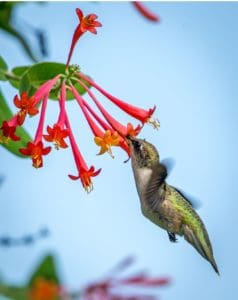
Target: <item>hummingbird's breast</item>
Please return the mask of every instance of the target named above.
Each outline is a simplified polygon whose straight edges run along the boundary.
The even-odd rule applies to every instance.
[[[145,168],[133,168],[134,175],[137,189],[137,191],[139,195],[140,199],[141,199],[144,192],[147,186],[152,174],[152,170],[149,168],[143,167]]]

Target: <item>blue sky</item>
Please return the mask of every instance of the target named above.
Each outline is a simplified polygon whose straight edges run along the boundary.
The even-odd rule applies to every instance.
[[[214,253],[221,275],[217,276],[209,264],[181,237],[177,244],[170,244],[166,233],[145,219],[141,213],[130,164],[124,164],[125,154],[116,149],[114,161],[108,156],[96,157],[97,150],[88,127],[75,103],[68,103],[68,108],[80,146],[88,162],[104,170],[94,181],[94,191],[88,196],[78,183],[69,180],[67,174],[76,172],[71,150],[55,152],[45,158],[45,167],[38,170],[33,169],[29,160],[22,160],[10,154],[4,148],[0,149],[1,165],[0,172],[6,179],[0,190],[0,235],[19,236],[27,232],[33,232],[45,225],[51,230],[51,238],[36,244],[31,248],[0,249],[1,274],[12,282],[24,282],[41,255],[49,251],[57,253],[61,266],[63,279],[68,287],[75,288],[102,275],[121,258],[132,253],[138,258],[138,268],[146,268],[154,275],[170,275],[173,279],[172,287],[159,290],[162,300],[233,299],[238,290],[236,280],[238,242],[236,233],[238,205],[237,176],[238,131],[237,76],[238,62],[237,53],[238,3],[147,3],[148,7],[161,16],[162,24],[152,24],[143,19],[129,3],[84,2],[56,3],[41,4],[28,3],[17,10],[17,16],[34,25],[46,29],[49,42],[50,54],[47,60],[65,63],[71,39],[77,20],[74,10],[78,6],[86,13],[96,12],[103,25],[96,36],[86,34],[78,44],[71,62],[76,63],[100,85],[114,95],[128,102],[145,107],[157,105],[156,115],[160,119],[161,129],[157,132],[147,125],[141,135],[156,145],[162,158],[173,157],[177,164],[168,179],[169,183],[193,195],[201,201],[202,205],[198,212],[206,225],[214,248]],[[1,53],[11,67],[31,63],[24,53],[12,39],[0,31]],[[52,124],[58,114],[54,101],[48,107],[47,123]],[[0,87],[10,100],[16,92],[3,82]],[[33,135],[36,124],[33,119],[25,124]],[[124,123],[128,122],[128,118],[123,114],[119,116]]]

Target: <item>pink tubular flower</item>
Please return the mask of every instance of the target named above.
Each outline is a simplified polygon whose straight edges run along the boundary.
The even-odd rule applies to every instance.
[[[103,115],[106,120],[114,130],[118,131],[123,137],[129,136],[128,127],[123,125],[119,122],[106,111],[106,110],[97,99],[94,95],[84,83],[80,80],[78,80],[79,84],[81,84],[86,90],[88,94],[94,102]],[[135,128],[135,134],[137,135],[141,129],[140,125]]]
[[[67,128],[69,132],[69,137],[74,158],[78,170],[78,174],[77,176],[73,175],[69,175],[69,179],[70,178],[74,180],[80,179],[84,188],[88,193],[92,191],[93,190],[93,186],[91,178],[96,176],[102,171],[99,168],[96,172],[94,166],[91,166],[89,169],[78,147],[72,132],[70,124],[67,115],[65,117],[65,123]]]
[[[101,119],[92,109],[88,104],[78,93],[76,89],[72,86],[70,88],[83,112],[88,123],[95,137],[94,139],[96,144],[101,147],[99,154],[103,154],[103,153],[107,152],[114,158],[113,154],[112,156],[111,146],[118,146],[118,145],[125,150],[128,154],[129,156],[129,149],[127,143],[125,146],[124,142],[124,138],[118,134],[118,129],[119,127],[119,131],[122,127],[126,134],[128,133],[126,127],[125,127],[120,124],[120,127],[117,126],[117,130],[116,130],[114,125],[114,127],[112,127]],[[89,114],[90,113],[95,119],[104,130],[104,131],[95,123]]]
[[[43,143],[42,141],[36,142],[35,140],[32,144],[32,142],[28,142],[26,148],[21,148],[19,149],[20,153],[26,156],[30,156],[32,159],[32,164],[35,168],[39,168],[43,166],[43,161],[42,156],[45,155],[49,154],[50,150],[51,152],[51,147],[43,147]]]
[[[137,1],[133,1],[132,3],[134,6],[140,13],[142,15],[148,20],[154,22],[160,22],[160,20],[159,16],[158,16],[151,12],[146,8],[142,2]]]
[[[34,94],[34,100],[35,98],[34,105],[35,105],[39,104],[42,99],[43,99],[45,95],[48,95],[49,97],[50,92],[54,86],[62,76],[62,74],[58,74],[53,78],[47,81],[38,88]]]
[[[151,117],[154,112],[156,108],[156,107],[146,110],[142,108],[137,107],[127,103],[113,96],[107,92],[98,85],[92,80],[80,72],[80,73],[77,74],[79,78],[81,78],[85,80],[86,81],[100,92],[108,99],[122,110],[128,114],[132,117],[142,122],[143,126],[145,124],[143,123],[148,123],[152,124],[155,128],[159,128],[159,122],[156,120],[152,120]],[[98,106],[103,107],[99,104],[97,104],[99,102],[93,98],[95,98],[84,83],[82,81],[78,81],[86,90],[87,88],[88,93],[94,101],[94,102],[98,102],[95,104]]]
[[[90,14],[84,17],[83,14],[83,13],[78,7],[76,10],[76,13],[79,19],[79,24],[75,30],[72,40],[70,49],[67,61],[66,66],[68,66],[73,53],[73,51],[77,42],[82,35],[87,31],[89,31],[94,34],[97,34],[96,27],[100,27],[103,25],[99,22],[95,20],[98,18],[96,14]]]
[[[44,139],[49,142],[54,142],[55,146],[56,149],[63,148],[67,148],[68,146],[64,139],[68,137],[69,134],[68,129],[64,128],[65,126],[65,114],[66,114],[65,110],[66,92],[66,88],[65,81],[63,81],[61,88],[59,104],[60,108],[60,112],[59,117],[57,123],[54,124],[53,127],[47,126],[47,129],[48,135],[43,135]]]
[[[48,98],[48,93],[44,98],[43,100],[41,112],[40,119],[36,133],[35,138],[33,142],[28,142],[27,147],[25,148],[21,148],[19,149],[20,153],[26,156],[31,156],[33,165],[35,168],[39,168],[43,166],[43,161],[42,157],[43,155],[47,155],[51,151],[51,147],[48,147],[44,148],[42,140],[43,135],[43,131],[44,121],[46,109]]]

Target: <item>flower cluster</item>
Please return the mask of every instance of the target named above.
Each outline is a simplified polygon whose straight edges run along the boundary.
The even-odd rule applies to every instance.
[[[93,282],[78,290],[79,291],[70,292],[60,285],[51,280],[41,277],[37,277],[34,282],[29,294],[30,296],[30,300],[68,300],[72,299],[93,300],[144,300],[146,299],[155,300],[159,298],[155,295],[151,294],[153,288],[158,288],[169,285],[172,279],[165,277],[152,277],[145,273],[139,273],[125,277],[118,277],[119,273],[127,270],[134,262],[134,257],[126,257],[116,266],[113,269],[109,276],[105,279]],[[149,288],[149,292],[145,290]]]
[[[153,121],[151,117],[155,110],[155,107],[147,110],[127,103],[115,97],[107,92],[90,78],[80,71],[77,66],[68,66],[75,46],[79,38],[87,31],[96,34],[96,27],[100,27],[101,23],[97,21],[97,15],[91,14],[84,16],[80,9],[75,9],[79,19],[79,24],[76,29],[73,36],[64,74],[59,74],[44,83],[37,89],[33,95],[28,95],[25,91],[19,96],[15,96],[14,103],[19,110],[10,120],[3,122],[0,128],[0,141],[6,142],[10,139],[16,141],[21,138],[15,134],[18,126],[22,126],[27,116],[35,116],[40,112],[39,122],[33,141],[29,141],[25,148],[18,149],[22,155],[31,157],[33,166],[37,168],[43,167],[43,157],[51,152],[51,146],[46,146],[44,142],[49,142],[54,144],[56,149],[65,148],[70,144],[77,169],[77,175],[68,175],[73,180],[80,179],[84,188],[88,192],[92,191],[93,186],[91,178],[96,176],[100,173],[101,169],[96,170],[94,166],[89,167],[83,157],[74,136],[66,109],[67,92],[70,92],[74,97],[83,113],[94,136],[95,143],[100,147],[99,154],[108,153],[113,156],[111,148],[115,146],[121,147],[130,157],[130,153],[126,138],[128,136],[137,136],[145,123],[151,123],[156,129],[159,125],[158,121]],[[141,123],[135,126],[130,123],[125,125],[121,123],[109,113],[95,96],[93,89],[99,92],[112,103],[127,114]],[[45,129],[45,117],[48,100],[52,91],[58,89],[59,116],[57,121],[51,126],[47,125]],[[92,101],[97,108],[97,112],[82,96],[76,87],[80,85],[85,90]]]

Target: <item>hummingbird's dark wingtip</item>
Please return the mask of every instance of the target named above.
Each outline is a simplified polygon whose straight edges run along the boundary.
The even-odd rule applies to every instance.
[[[220,275],[220,274],[217,266],[215,262],[216,261],[212,262],[211,263],[213,268],[217,274],[219,277]]]

